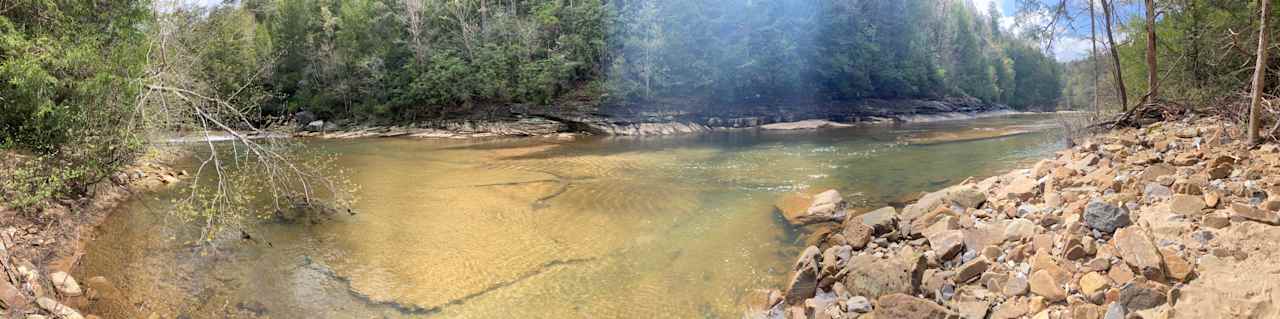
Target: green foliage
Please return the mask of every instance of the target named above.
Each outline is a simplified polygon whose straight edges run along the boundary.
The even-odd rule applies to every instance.
[[[24,208],[50,198],[82,192],[131,160],[141,146],[141,139],[136,128],[141,125],[133,106],[140,88],[138,82],[145,59],[142,43],[145,38],[136,28],[150,13],[142,1],[118,1],[107,4],[88,2],[24,2],[13,3],[0,17],[0,76],[5,80],[0,86],[0,149],[33,154],[33,159],[13,162],[0,177],[5,180],[0,191],[4,206]]]
[[[667,1],[622,1],[612,4],[618,14],[612,38],[609,80],[615,98],[642,103],[667,98],[702,100],[711,105],[820,99],[851,100],[874,98],[936,98],[968,95],[991,103],[1007,103],[1019,108],[1052,107],[1055,103],[1053,94],[1020,92],[1018,84],[1056,86],[1057,65],[1040,51],[1019,49],[1032,46],[1030,40],[1001,35],[994,20],[980,14],[965,0],[852,1]],[[1030,79],[1049,82],[1025,83],[1018,78]],[[1018,55],[1009,51],[1016,46]]]
[[[1174,0],[1157,2],[1160,15],[1156,23],[1158,74],[1160,78],[1160,98],[1198,108],[1214,105],[1236,92],[1247,88],[1252,80],[1259,23],[1257,1]],[[1148,92],[1146,56],[1146,24],[1141,12],[1135,12],[1135,16],[1124,19],[1130,22],[1117,26],[1116,33],[1131,35],[1117,38],[1117,46],[1130,106],[1140,101]],[[1063,91],[1074,97],[1068,103],[1081,106],[1080,96],[1092,94],[1092,79],[1069,79]],[[1117,98],[1112,96],[1113,84],[1109,54],[1103,58],[1103,100],[1115,105]],[[1271,80],[1266,90],[1272,93],[1280,82]],[[1092,74],[1092,65],[1075,73]],[[1278,26],[1273,25],[1272,36],[1276,34]],[[1072,75],[1078,78],[1085,75]]]

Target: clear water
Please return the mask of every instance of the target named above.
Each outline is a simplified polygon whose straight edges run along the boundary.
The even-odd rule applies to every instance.
[[[252,230],[259,242],[229,240],[212,251],[181,242],[185,228],[170,221],[163,192],[125,204],[101,229],[76,273],[82,278],[105,275],[121,292],[92,304],[85,311],[111,318],[143,317],[154,312],[166,317],[370,318],[374,317],[523,318],[740,318],[739,299],[751,289],[781,286],[790,263],[803,246],[805,231],[788,226],[776,213],[773,202],[788,193],[808,189],[838,188],[857,208],[878,208],[907,194],[940,188],[972,176],[992,175],[1042,157],[1061,147],[1052,115],[1023,115],[963,121],[791,132],[735,131],[686,136],[627,138],[534,139],[466,141],[375,139],[312,142],[312,146],[338,153],[340,166],[355,172],[353,181],[361,186],[355,214],[317,225],[263,223]],[[947,143],[951,138],[986,137],[994,130],[1034,131],[1028,134]]]

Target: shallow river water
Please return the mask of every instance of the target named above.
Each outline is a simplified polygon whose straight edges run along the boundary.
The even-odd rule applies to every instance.
[[[860,210],[878,208],[911,193],[941,188],[969,177],[996,174],[1045,156],[1061,147],[1054,115],[1018,115],[971,120],[789,132],[744,130],[684,136],[635,138],[519,139],[467,140],[369,139],[307,142],[312,146],[337,154],[339,166],[354,173],[351,181],[360,186],[356,214],[313,225],[264,222],[251,229],[256,241],[227,240],[211,250],[184,243],[186,229],[168,216],[168,193],[149,194],[122,206],[102,227],[76,271],[78,278],[103,275],[119,290],[85,309],[108,318],[142,318],[154,312],[164,317],[378,318],[421,317],[474,318],[740,318],[739,299],[753,288],[781,286],[791,261],[803,246],[805,231],[788,226],[775,210],[774,202],[786,194],[807,189],[837,188]],[[1010,130],[1032,133],[965,141],[951,140]]]

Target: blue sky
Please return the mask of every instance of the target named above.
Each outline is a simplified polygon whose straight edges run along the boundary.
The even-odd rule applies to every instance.
[[[1091,48],[1089,22],[1086,6],[1087,2],[1079,1],[1071,1],[1073,5],[1080,6],[1068,8],[1071,14],[1078,16],[1072,21],[1060,21],[1060,25],[1051,49],[1053,55],[1060,61],[1072,61],[1087,57]],[[1047,17],[1014,17],[1019,11],[1019,0],[970,0],[980,12],[986,13],[986,8],[993,2],[997,3],[1002,15],[1001,19],[1001,25],[1009,29],[1016,28],[1016,21],[1020,20],[1032,23],[1047,23]],[[1120,20],[1143,13],[1142,8],[1137,5],[1129,5],[1119,4],[1117,9]],[[1045,3],[1056,2],[1052,0],[1038,0]],[[1125,35],[1117,34],[1118,38],[1123,39]],[[1102,24],[1100,16],[1098,22],[1100,29]],[[1097,14],[1102,14],[1099,6]]]

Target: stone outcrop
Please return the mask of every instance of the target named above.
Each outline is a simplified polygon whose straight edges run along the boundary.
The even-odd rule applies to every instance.
[[[1123,129],[1085,139],[1028,169],[964,183],[922,195],[899,211],[887,207],[862,215],[845,216],[842,225],[845,243],[817,242],[815,247],[839,247],[817,257],[823,268],[816,270],[816,294],[805,301],[789,300],[791,306],[825,302],[817,299],[824,291],[837,291],[834,303],[848,305],[856,299],[859,309],[831,307],[821,317],[803,311],[790,313],[788,318],[855,318],[862,315],[887,318],[1280,318],[1280,282],[1272,278],[1280,269],[1280,241],[1280,148],[1269,145],[1247,150],[1239,141],[1239,127],[1205,118],[1196,125],[1176,122],[1157,123],[1141,130]],[[848,236],[865,238],[864,246],[848,245]],[[1206,143],[1203,136],[1212,134],[1214,143]]]

